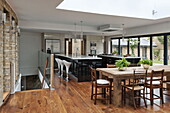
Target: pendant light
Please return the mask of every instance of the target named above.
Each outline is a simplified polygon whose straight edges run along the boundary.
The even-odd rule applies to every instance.
[[[83,21],[80,21],[81,25],[81,28],[80,39],[83,40]]]
[[[124,24],[122,24],[122,41],[124,41],[125,33],[124,28]]]
[[[104,33],[102,33],[102,43],[104,43]]]
[[[75,28],[74,39],[74,43],[77,43],[77,39],[76,41],[77,35],[77,24],[75,22],[74,26],[75,24]]]

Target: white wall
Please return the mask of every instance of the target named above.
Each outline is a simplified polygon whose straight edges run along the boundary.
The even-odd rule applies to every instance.
[[[42,50],[41,49],[41,33],[28,32],[24,31],[26,32],[21,32],[20,41],[19,43],[20,49],[19,53],[20,57],[19,55],[20,70],[23,76],[30,75],[38,75],[38,51]]]
[[[87,36],[87,40],[86,45],[87,43],[86,48],[86,53],[87,55],[90,54],[90,42],[95,42],[96,43],[96,47],[97,49],[96,54],[102,54],[103,53],[103,49],[102,36],[99,36],[89,35]]]
[[[126,36],[140,35],[151,34],[165,33],[170,32],[170,22],[166,22],[157,24],[149,25],[138,27],[133,28],[129,29],[126,30]]]

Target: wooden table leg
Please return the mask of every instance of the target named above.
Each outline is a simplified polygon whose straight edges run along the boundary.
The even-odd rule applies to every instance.
[[[121,91],[122,89],[121,84],[121,80],[114,79],[114,85],[113,96],[112,100],[113,98],[112,103],[117,107],[122,107],[122,101],[121,103],[122,99],[122,91]]]
[[[170,81],[170,76],[167,76],[166,80],[169,81]],[[170,89],[170,84],[167,84],[167,89]]]

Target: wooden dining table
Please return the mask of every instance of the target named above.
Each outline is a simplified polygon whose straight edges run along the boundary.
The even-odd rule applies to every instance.
[[[113,99],[112,97],[113,101],[112,102],[115,106],[120,107],[122,106],[122,92],[121,81],[124,80],[133,78],[133,71],[136,70],[145,71],[143,67],[127,67],[127,69],[123,71],[119,71],[118,68],[98,68],[95,70],[99,71],[100,75],[100,77],[104,75],[104,76],[108,76],[109,78],[113,78],[114,86],[113,95]],[[167,80],[170,80],[170,65],[156,65],[154,66],[150,66],[148,70],[148,74],[153,70],[160,70],[164,69],[165,75],[166,77],[167,75]]]

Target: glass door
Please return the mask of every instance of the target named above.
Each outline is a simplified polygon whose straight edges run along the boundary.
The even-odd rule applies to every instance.
[[[153,65],[163,65],[164,63],[164,36],[153,36],[152,42],[153,41],[152,45],[153,53]]]

